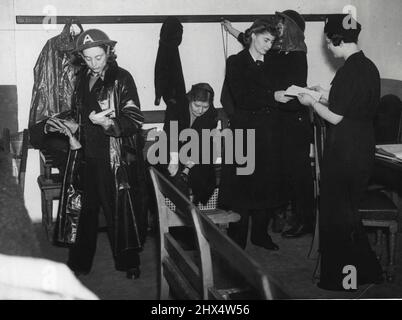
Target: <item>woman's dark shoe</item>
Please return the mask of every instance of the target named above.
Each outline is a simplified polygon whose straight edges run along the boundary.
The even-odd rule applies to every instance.
[[[126,272],[126,277],[129,279],[137,279],[139,278],[141,273],[140,268],[141,267],[135,267],[128,269]]]

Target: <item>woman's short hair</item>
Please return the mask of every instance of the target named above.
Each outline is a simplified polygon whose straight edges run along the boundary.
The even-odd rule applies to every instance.
[[[359,34],[361,30],[361,26],[351,15],[345,14],[335,14],[337,15],[332,15],[327,18],[324,29],[324,32],[328,38],[333,44],[335,46],[339,46],[342,41],[345,43],[357,43]]]
[[[330,33],[326,33],[326,35],[330,41],[331,41],[334,46],[339,46],[342,41],[345,43],[356,43],[357,45],[358,39],[358,34],[352,34],[345,36],[345,35]]]
[[[101,45],[99,45],[107,54],[109,50],[109,53],[107,62],[115,62],[117,58],[117,55],[116,55],[114,46],[111,46],[104,44]],[[72,64],[75,65],[86,65],[86,64],[82,56],[82,52],[75,52],[74,54],[73,52],[71,59],[70,59]]]
[[[247,46],[249,47],[251,44],[251,36],[253,33],[257,35],[258,34],[266,33],[267,32],[274,36],[275,37],[277,37],[278,33],[277,26],[277,22],[273,19],[259,19],[255,20],[251,27],[246,30],[244,35],[244,39]]]
[[[197,83],[192,86],[191,90],[187,93],[187,97],[189,101],[189,102],[196,101],[209,102],[210,106],[214,105],[213,104],[214,95],[214,91],[211,86],[207,83]]]
[[[109,50],[108,62],[112,62],[116,61],[117,57],[117,56],[115,52],[115,47],[113,46],[103,45],[99,46],[102,47],[107,54],[108,50]],[[108,49],[109,48],[111,49]]]

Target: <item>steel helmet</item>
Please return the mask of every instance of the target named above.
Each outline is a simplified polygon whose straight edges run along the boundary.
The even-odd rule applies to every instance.
[[[303,17],[297,12],[293,10],[286,10],[282,12],[275,12],[275,14],[284,18],[287,18],[294,22],[304,33],[305,29],[305,22]]]
[[[103,45],[108,45],[112,47],[118,42],[111,40],[110,40],[108,36],[102,31],[98,29],[90,29],[85,31],[79,35],[76,41],[76,46],[75,51],[81,51],[89,48],[98,46]]]

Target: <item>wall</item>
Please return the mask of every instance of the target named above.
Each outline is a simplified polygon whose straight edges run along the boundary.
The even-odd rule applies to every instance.
[[[352,3],[358,7],[359,18],[364,26],[361,43],[366,52],[378,65],[381,72],[387,77],[402,79],[402,69],[394,67],[400,65],[400,32],[402,24],[398,17],[402,3],[398,0],[390,0],[381,2],[374,0],[332,0],[328,1],[316,0],[206,0],[202,1],[178,0],[152,0],[142,1],[116,0],[112,1],[102,0],[95,1],[61,0],[2,0],[0,6],[0,39],[3,45],[0,54],[0,84],[17,84],[18,94],[18,117],[20,130],[27,126],[33,79],[33,68],[40,51],[47,40],[61,32],[62,25],[58,25],[52,30],[45,30],[42,25],[15,25],[15,15],[44,15],[46,6],[53,5],[59,15],[146,15],[223,14],[269,14],[287,9],[294,9],[303,14],[324,13],[340,13],[345,5]],[[153,74],[161,24],[122,24],[108,25],[84,25],[84,29],[93,28],[101,28],[113,39],[118,41],[117,50],[119,64],[130,71],[136,80],[143,110],[164,109],[153,105],[154,97]],[[210,82],[219,97],[224,73],[224,59],[221,29],[217,22],[207,24],[184,24],[183,42],[180,46],[180,52],[187,89],[195,82]],[[319,83],[327,87],[334,74],[334,68],[329,62],[326,49],[323,43],[323,23],[307,23],[306,32],[306,40],[309,50],[308,54],[309,72],[308,84],[313,85]],[[39,191],[35,181],[39,173],[38,155],[36,151],[30,150],[29,156],[25,198],[30,215],[35,219],[40,217]],[[229,54],[236,53],[241,48],[237,41],[229,37]],[[244,30],[250,23],[235,23],[235,27]],[[373,15],[376,24],[369,25]],[[219,106],[218,98],[215,105]]]
[[[26,0],[14,0],[15,13],[19,15],[43,15],[47,5],[53,5],[59,15],[114,15],[123,14],[144,15],[155,14],[159,15],[178,14],[248,14],[272,13],[276,10],[283,10],[287,8],[293,8],[304,13],[329,13],[340,12],[347,1],[311,1],[258,1],[254,0],[244,1],[193,1],[185,0],[163,1],[159,0],[145,1],[90,1],[86,2],[57,0],[57,1],[42,0],[33,2]],[[116,24],[114,25],[84,25],[85,28],[100,28],[107,32],[110,37],[118,41],[116,49],[118,56],[118,62],[133,74],[139,88],[139,94],[144,110],[154,109],[153,76],[154,66],[159,38],[160,24]],[[224,60],[221,30],[219,23],[207,24],[184,24],[184,34],[180,50],[187,89],[195,82],[204,81],[210,82],[215,90],[219,91],[222,84],[224,72]],[[45,31],[41,25],[16,25],[15,40],[16,49],[18,97],[20,105],[19,122],[21,126],[25,126],[28,118],[30,99],[30,93],[33,81],[32,70],[38,55],[47,39],[60,33],[62,25],[58,25],[56,30]],[[307,43],[309,47],[310,79],[314,82],[328,82],[332,76],[331,71],[325,63],[325,50],[321,49],[322,23],[309,23],[306,30]],[[229,55],[242,49],[235,39],[229,38]],[[243,31],[249,24],[238,23],[234,25]]]
[[[363,0],[357,0],[355,3],[357,10],[358,20],[363,26],[360,38],[360,43],[367,56],[374,61],[378,68],[382,78],[386,78],[402,80],[402,21],[400,14],[402,7],[402,1],[398,0],[371,1]]]
[[[16,77],[15,38],[13,19],[14,11],[13,4],[10,0],[4,2],[0,2],[0,41],[1,45],[0,56],[0,64],[1,68],[0,79],[0,132],[2,132],[3,128],[8,128],[12,132],[17,130],[18,124],[18,109],[17,98]]]
[[[15,21],[14,17],[15,15],[14,4],[12,0],[5,0],[0,2],[0,41],[1,45],[0,56],[0,64],[1,68],[0,77],[0,85],[16,85],[16,73],[15,36]]]

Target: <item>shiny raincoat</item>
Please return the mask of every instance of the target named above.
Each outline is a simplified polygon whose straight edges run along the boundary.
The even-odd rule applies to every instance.
[[[71,110],[72,97],[74,90],[76,78],[76,74],[79,70],[80,66],[73,65],[71,53],[74,48],[74,38],[70,33],[71,23],[65,25],[61,34],[48,40],[41,52],[34,67],[34,83],[31,100],[29,122],[29,127],[55,114],[65,111]]]
[[[145,164],[142,153],[143,143],[143,137],[141,133],[141,128],[144,118],[139,108],[140,104],[135,83],[129,72],[119,67],[115,61],[108,65],[101,90],[97,93],[98,101],[110,108],[115,109],[115,117],[112,126],[104,133],[110,137],[110,165],[114,178],[110,183],[114,185],[114,203],[113,222],[111,234],[111,240],[114,254],[118,255],[129,249],[141,249],[145,236],[147,226],[146,211],[146,193]],[[80,164],[84,157],[83,152],[80,148],[69,153],[62,189],[62,194],[55,228],[54,237],[55,242],[65,244],[71,244],[75,242],[76,225],[82,205],[82,201],[80,189]],[[84,88],[83,80],[88,69],[84,68],[78,76],[73,106],[72,115],[79,124],[81,124],[80,116],[83,106],[81,93]]]

